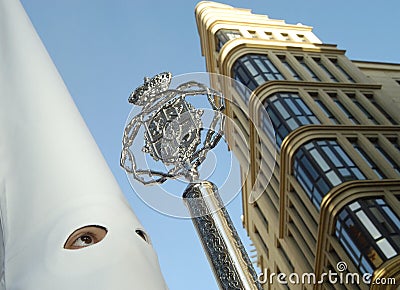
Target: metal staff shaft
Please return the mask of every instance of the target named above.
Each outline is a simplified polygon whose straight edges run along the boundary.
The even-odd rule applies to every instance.
[[[212,182],[205,181],[194,183],[190,183],[183,193],[183,199],[191,214],[192,220],[200,239],[220,288],[230,290],[237,289],[254,290],[252,289],[262,290],[262,285],[258,282],[256,273],[240,239],[226,210],[218,193],[218,189]]]

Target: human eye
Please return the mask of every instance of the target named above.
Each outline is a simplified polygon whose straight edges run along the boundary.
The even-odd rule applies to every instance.
[[[80,249],[91,246],[103,240],[107,233],[106,228],[99,226],[92,225],[90,226],[86,226],[78,229],[73,232],[68,238],[64,245],[64,249],[73,250]]]
[[[91,233],[86,233],[76,239],[72,245],[72,246],[77,247],[86,247],[91,245],[97,243],[96,239],[93,237]]]

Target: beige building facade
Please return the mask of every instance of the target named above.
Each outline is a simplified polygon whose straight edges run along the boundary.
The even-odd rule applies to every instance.
[[[224,91],[233,102],[227,102],[225,112],[236,125],[226,127],[226,140],[242,165],[244,227],[256,247],[258,265],[265,273],[264,289],[395,289],[400,283],[400,116],[400,64],[354,61],[346,57],[345,52],[334,45],[323,43],[312,31],[312,27],[301,24],[294,25],[226,5],[213,2],[199,2],[195,11],[202,51],[208,72],[229,76],[249,88],[253,93],[248,94],[233,86]],[[355,272],[361,279],[370,275],[375,282],[393,283],[396,278],[397,286],[347,282],[330,283],[327,273],[336,273],[338,278],[347,278]],[[304,279],[310,272],[316,277],[316,283]],[[261,195],[254,203],[250,201],[251,192]],[[276,279],[283,276],[288,284],[281,283]],[[326,278],[323,283],[317,283],[321,276]],[[264,162],[275,158],[276,162]]]

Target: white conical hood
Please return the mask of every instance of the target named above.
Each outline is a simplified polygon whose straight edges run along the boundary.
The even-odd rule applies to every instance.
[[[0,268],[4,269],[4,279],[7,289],[40,290],[102,289],[106,290],[143,289],[166,289],[153,248],[134,231],[142,227],[132,212],[71,98],[63,82],[18,0],[0,0],[0,197],[2,233],[0,232]],[[91,225],[101,226],[108,231],[103,240],[91,246],[74,250],[63,249],[67,238],[77,229]]]

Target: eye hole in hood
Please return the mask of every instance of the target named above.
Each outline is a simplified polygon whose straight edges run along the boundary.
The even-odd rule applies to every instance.
[[[138,236],[143,239],[146,243],[151,244],[150,239],[147,234],[146,234],[144,230],[140,229],[136,229],[135,231]]]
[[[93,245],[103,240],[107,233],[107,229],[104,227],[96,225],[88,225],[90,226],[85,226],[74,231],[68,238],[64,245],[64,249],[71,250],[76,250],[88,247]]]

